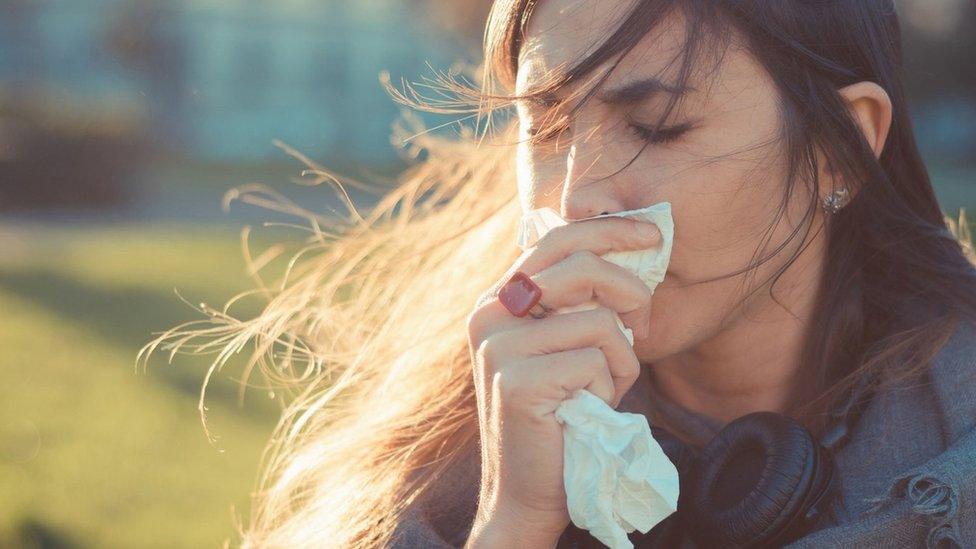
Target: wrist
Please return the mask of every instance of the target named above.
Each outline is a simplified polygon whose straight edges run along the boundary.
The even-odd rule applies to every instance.
[[[486,514],[480,508],[465,549],[507,548],[514,547],[529,549],[554,549],[569,520],[560,520],[556,523],[546,519],[532,518],[528,515],[506,506],[499,506]]]
[[[560,535],[533,531],[529,529],[519,529],[496,519],[484,523],[478,528],[472,530],[472,534],[468,539],[464,547],[466,549],[507,549],[511,548],[526,549],[552,549],[556,547]]]

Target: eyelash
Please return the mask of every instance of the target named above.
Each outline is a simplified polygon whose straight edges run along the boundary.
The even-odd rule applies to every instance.
[[[629,124],[630,129],[640,138],[652,144],[663,144],[676,141],[688,131],[695,127],[693,123],[687,122],[657,129],[634,123]],[[551,128],[543,134],[536,128],[530,128],[529,133],[533,140],[539,142],[548,142],[561,135],[565,128]]]
[[[687,122],[657,129],[633,123],[628,124],[638,137],[652,144],[660,144],[669,143],[677,140],[694,126],[691,122]]]

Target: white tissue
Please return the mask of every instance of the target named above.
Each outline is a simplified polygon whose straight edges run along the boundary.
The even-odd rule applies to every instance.
[[[676,510],[679,491],[678,471],[651,434],[647,418],[642,414],[619,412],[587,390],[580,389],[558,407],[554,415],[563,426],[564,440],[564,480],[570,518],[576,526],[589,531],[592,536],[612,549],[634,547],[626,534],[635,530],[646,533]],[[640,209],[598,216],[636,217],[657,224],[662,236],[660,248],[632,251],[610,252],[600,257],[632,271],[647,284],[652,292],[663,279],[669,262],[674,231],[670,203],[663,202]],[[526,213],[520,222],[517,243],[524,250],[533,246],[549,229],[568,223],[551,208],[542,208]],[[557,309],[554,314],[588,309],[598,306],[594,301],[576,306]],[[625,327],[618,317],[617,323],[633,346],[632,330]]]
[[[653,437],[646,417],[642,414],[618,412],[600,398],[585,389],[581,389],[558,407],[555,413],[557,420],[564,425],[564,480],[570,518],[578,527],[588,530],[592,536],[612,549],[633,548],[627,534],[636,530],[645,533],[676,511],[679,492],[679,482],[677,469]]]

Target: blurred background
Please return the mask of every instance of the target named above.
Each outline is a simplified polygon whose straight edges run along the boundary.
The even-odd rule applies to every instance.
[[[154,333],[196,315],[173,291],[194,302],[220,303],[250,286],[239,244],[240,228],[274,218],[267,211],[237,202],[224,212],[220,201],[228,188],[260,181],[315,212],[345,211],[333,191],[295,184],[304,165],[286,152],[289,146],[337,172],[372,181],[389,181],[406,163],[391,142],[391,126],[400,111],[380,85],[380,73],[413,81],[459,62],[477,62],[488,0],[0,0],[0,311],[0,547],[214,547],[233,534],[233,514],[245,515],[260,456],[277,416],[275,395],[251,389],[239,403],[237,369],[217,373],[208,390],[208,427],[220,437],[213,444],[206,438],[196,407],[207,360],[154,361],[147,372],[135,371],[135,353]],[[903,18],[912,113],[945,213],[976,208],[976,8],[971,0],[906,0],[898,3]],[[367,209],[373,196],[354,193],[356,205]],[[451,120],[422,115],[429,127]],[[256,242],[275,240],[272,230],[256,236]]]

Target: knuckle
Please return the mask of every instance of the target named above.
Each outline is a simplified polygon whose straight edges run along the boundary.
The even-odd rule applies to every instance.
[[[476,354],[478,363],[487,371],[491,371],[499,359],[499,345],[497,336],[489,336],[479,343]]]
[[[640,374],[640,365],[638,361],[632,361],[627,364],[627,366],[622,373],[622,377],[629,382],[634,382],[639,378]]]
[[[524,400],[522,397],[526,389],[525,384],[515,370],[511,369],[508,369],[495,372],[492,375],[494,389],[501,398],[503,403],[510,405]]]
[[[485,313],[486,303],[480,303],[467,315],[466,323],[469,342],[474,343],[480,343],[486,327],[487,316]]]
[[[485,355],[484,342],[474,350],[474,357],[472,361],[472,367],[474,371],[479,372],[483,372],[487,370]]]

